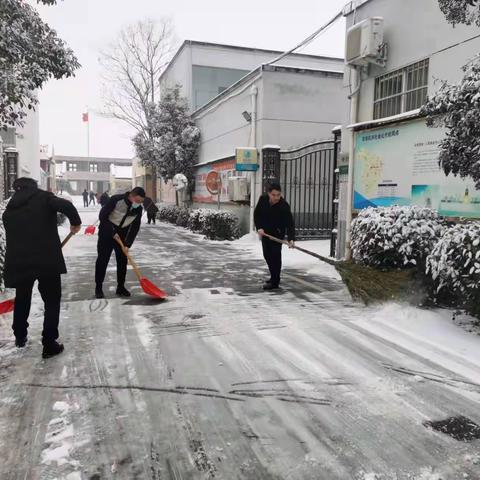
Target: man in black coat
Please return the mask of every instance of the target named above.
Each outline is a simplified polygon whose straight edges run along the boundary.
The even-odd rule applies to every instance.
[[[45,305],[44,323],[42,335],[43,357],[47,358],[62,353],[64,346],[57,342],[61,295],[61,275],[67,272],[61,248],[57,225],[57,212],[62,213],[69,219],[72,233],[77,233],[81,227],[81,220],[76,209],[71,202],[57,197],[51,193],[38,189],[36,181],[29,178],[18,178],[13,185],[15,192],[8,204],[3,215],[3,221],[6,233],[6,250],[4,276],[6,287],[16,288],[13,327],[17,347],[24,347],[27,341],[28,323],[34,282],[38,279],[38,288]]]
[[[116,295],[123,297],[130,297],[130,293],[125,287],[125,281],[127,269],[127,258],[114,237],[117,233],[127,249],[131,247],[139,231],[142,214],[142,204],[145,198],[145,192],[143,188],[137,187],[130,192],[110,197],[106,205],[102,207],[99,216],[100,221],[97,248],[98,255],[96,263],[95,276],[96,287],[95,292],[96,298],[104,298],[103,285],[108,265],[112,252],[115,251],[117,266],[117,286]]]
[[[146,211],[148,224],[152,224],[150,223],[156,224],[156,215],[159,210],[152,199],[149,197],[145,197],[144,201],[143,206]]]
[[[281,192],[281,186],[277,183],[272,183],[268,189],[268,193],[260,197],[254,213],[254,219],[256,228],[262,240],[263,254],[269,269],[271,277],[263,286],[263,290],[274,290],[279,288],[282,264],[282,244],[273,241],[264,236],[268,234],[281,240],[287,235],[290,248],[294,248],[295,234],[295,227],[293,218],[289,204],[283,198]]]
[[[85,189],[82,194],[83,199],[84,207],[88,207],[89,201],[89,194],[87,190]]]

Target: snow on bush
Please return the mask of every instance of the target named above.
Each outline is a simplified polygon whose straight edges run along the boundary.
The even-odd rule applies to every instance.
[[[458,224],[448,229],[437,243],[427,260],[427,273],[431,275],[438,292],[444,291],[449,294],[453,294],[460,298],[467,304],[479,297],[480,285],[480,223]]]
[[[238,218],[233,214],[228,212],[208,209],[200,209],[191,211],[172,205],[160,207],[157,216],[160,220],[175,224],[189,229],[195,232],[201,233],[211,240],[234,240],[240,237],[240,230]]]
[[[352,224],[352,254],[355,261],[372,267],[389,268],[408,268],[414,266],[423,267],[427,257],[444,231],[444,227],[436,212],[430,209],[415,206],[403,207],[396,206],[392,207],[370,208],[361,211]]]
[[[238,219],[236,216],[228,212],[212,210],[204,210],[201,216],[202,227],[201,231],[208,239],[215,240],[234,240],[240,238],[240,229]]]

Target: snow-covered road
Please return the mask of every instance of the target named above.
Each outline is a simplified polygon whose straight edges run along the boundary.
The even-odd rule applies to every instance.
[[[461,441],[427,427],[426,422],[462,416],[480,425],[480,338],[453,325],[447,313],[424,311],[396,304],[370,309],[353,304],[333,269],[285,252],[287,268],[282,292],[264,294],[260,288],[265,272],[256,247],[244,240],[231,244],[206,241],[182,229],[162,224],[143,227],[132,252],[146,276],[170,293],[170,299],[161,305],[143,297],[131,270],[128,275],[134,296],[128,300],[114,298],[114,266],[112,261],[106,300],[93,300],[93,271],[96,237],[76,236],[66,250],[69,274],[65,276],[61,331],[66,350],[62,356],[45,361],[40,358],[41,310],[37,299],[32,313],[30,345],[24,350],[15,350],[10,335],[10,316],[0,317],[0,480],[26,479],[222,479],[429,480],[480,479],[480,440]],[[85,224],[91,222],[95,212],[83,212]]]

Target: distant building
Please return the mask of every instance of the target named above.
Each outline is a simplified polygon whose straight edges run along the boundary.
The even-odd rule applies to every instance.
[[[110,191],[111,165],[122,167],[132,167],[132,159],[122,158],[88,157],[54,155],[53,160],[55,164],[57,175],[57,188],[66,190],[73,195],[79,195],[86,189],[95,193],[102,193],[106,191]]]
[[[132,189],[132,166],[111,165],[110,176],[110,186],[109,191],[111,195],[124,193]]]
[[[40,187],[44,190],[52,192],[56,192],[56,177],[55,164],[52,157],[49,152],[49,148],[48,145],[40,145]]]

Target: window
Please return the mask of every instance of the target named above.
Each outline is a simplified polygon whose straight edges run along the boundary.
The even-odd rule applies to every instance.
[[[67,171],[70,172],[77,172],[78,167],[77,163],[70,163],[70,161],[67,165]]]
[[[375,83],[374,119],[378,119],[395,115],[420,108],[426,101],[428,89],[428,82],[429,60],[427,59],[401,69],[376,78]]]
[[[98,164],[94,163],[90,163],[89,166],[89,172],[92,173],[97,173],[98,171]]]

